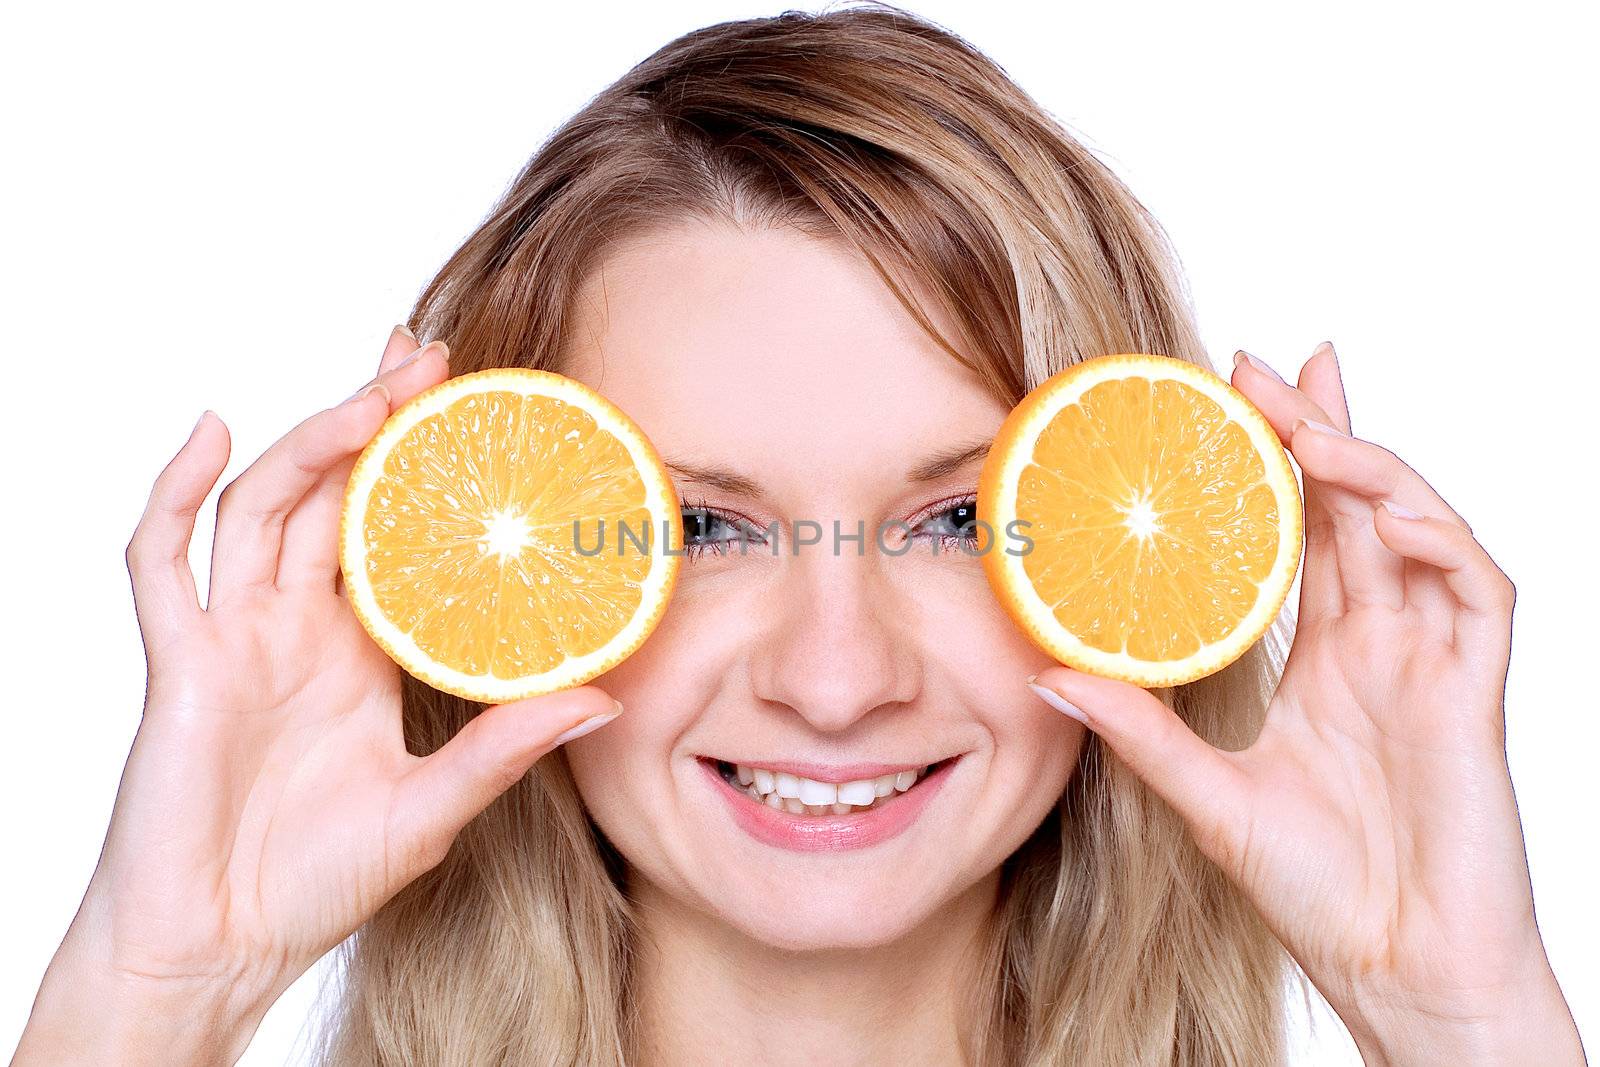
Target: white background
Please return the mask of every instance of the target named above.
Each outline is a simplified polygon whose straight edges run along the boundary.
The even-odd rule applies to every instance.
[[[757,3],[577,4],[546,12],[528,2],[503,5],[11,5],[0,29],[4,164],[0,171],[0,351],[8,367],[0,440],[5,462],[7,731],[1,749],[0,1052],[15,1045],[43,971],[91,873],[142,700],[143,663],[122,554],[154,477],[208,406],[224,418],[236,444],[224,483],[294,423],[368,379],[388,330],[548,132],[629,66],[678,34],[712,22],[782,10]],[[1594,428],[1596,417],[1594,82],[1594,24],[1579,25],[1580,5],[1531,3],[1479,12],[1471,6],[907,3],[975,42],[1101,154],[1167,226],[1185,262],[1207,343],[1224,373],[1245,346],[1291,378],[1317,342],[1331,338],[1341,355],[1356,433],[1395,450],[1467,518],[1519,589],[1508,707],[1509,747],[1546,945],[1592,1051],[1600,1040],[1600,928],[1594,908],[1597,725]],[[287,1063],[316,989],[314,970],[269,1013],[245,1063]],[[1297,1063],[1346,1063],[1348,1039],[1335,1022],[1304,1041]],[[203,589],[214,496],[193,549]]]

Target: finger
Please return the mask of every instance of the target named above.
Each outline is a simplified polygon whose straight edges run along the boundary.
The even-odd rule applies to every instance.
[[[1330,471],[1344,471],[1355,464],[1347,455],[1340,466],[1331,461],[1328,455],[1342,444],[1353,445],[1355,438],[1333,437],[1334,431],[1321,432],[1303,419],[1296,422],[1296,438],[1291,447],[1308,485],[1316,484],[1320,502],[1321,580],[1325,580],[1330,556],[1341,580],[1340,597],[1346,611],[1357,605],[1375,605],[1397,610],[1405,606],[1404,559],[1390,550],[1376,535],[1370,519],[1370,498],[1332,478],[1323,476]]]
[[[539,758],[557,746],[601,727],[621,713],[621,704],[595,686],[584,686],[490,707],[474,717],[444,746],[419,761],[400,782],[396,797],[392,829],[402,854],[419,857],[420,872],[442,860],[458,833],[487,806],[522,778]]]
[[[1410,603],[1429,626],[1448,640],[1456,611],[1455,599],[1435,570],[1382,550],[1370,540],[1377,528],[1368,532],[1368,519],[1374,499],[1384,498],[1446,522],[1455,523],[1470,534],[1473,529],[1418,472],[1381,445],[1327,429],[1305,419],[1295,419],[1292,449],[1310,485],[1316,485],[1321,498],[1337,498],[1347,503],[1347,514],[1329,517],[1323,529],[1333,538],[1334,552],[1323,553],[1323,560],[1335,560],[1324,570],[1341,576],[1341,597],[1356,603],[1383,603],[1393,609]],[[1342,496],[1324,490],[1332,484],[1348,492]],[[1352,502],[1349,493],[1363,499]]]
[[[1300,418],[1314,419],[1330,424],[1340,421],[1348,425],[1348,414],[1343,411],[1344,404],[1342,391],[1335,405],[1341,412],[1336,417],[1322,403],[1328,399],[1326,385],[1319,385],[1319,395],[1315,396],[1290,385],[1267,364],[1247,352],[1241,350],[1235,353],[1235,366],[1232,383],[1261,412],[1287,445],[1296,420]],[[1331,347],[1311,356],[1306,365],[1331,358]],[[1319,368],[1313,377],[1320,383],[1327,377],[1327,371]]]
[[[1404,562],[1404,584],[1406,600],[1421,620],[1421,625],[1441,645],[1453,645],[1457,601],[1439,569],[1421,561],[1402,557]]]
[[[1245,774],[1227,754],[1196,735],[1178,715],[1150,691],[1124,682],[1060,666],[1048,668],[1028,680],[1029,685],[1048,705],[1080,721],[1093,731],[1129,769],[1188,822],[1203,847],[1221,845],[1230,831],[1242,825],[1247,792]]]
[[[201,612],[188,554],[198,511],[227,464],[230,437],[224,424],[212,411],[205,411],[184,444],[156,478],[141,517],[128,544],[125,555],[134,594],[136,615],[148,654],[171,637],[178,628],[197,619]]]
[[[1360,442],[1372,450],[1381,447],[1351,435],[1349,416],[1332,345],[1324,341],[1301,369],[1301,388],[1288,386],[1276,373],[1246,352],[1236,352],[1235,384],[1267,418],[1287,447],[1291,445],[1301,420],[1333,427],[1340,432],[1340,439]],[[1389,452],[1389,462],[1370,467],[1371,475],[1361,486],[1350,486],[1370,498],[1392,494],[1415,509],[1459,523],[1470,532],[1470,527],[1420,475]],[[1378,459],[1371,451],[1362,454],[1364,459]],[[1361,502],[1362,511],[1370,506],[1371,500]],[[1295,459],[1302,460],[1296,449]]]
[[[1292,447],[1296,458],[1304,471],[1319,482],[1336,485],[1361,497],[1360,510],[1365,514],[1376,499],[1389,499],[1402,503],[1416,511],[1459,526],[1470,535],[1472,531],[1466,522],[1423,477],[1394,453],[1378,444],[1335,431],[1326,425],[1299,418],[1293,428]],[[1301,434],[1301,428],[1310,429],[1310,433]]]
[[[1325,341],[1319,344],[1302,367],[1297,379],[1297,388],[1328,414],[1330,424],[1348,433],[1352,432],[1348,403],[1335,350],[1331,342]]]
[[[393,327],[381,356],[377,374],[381,375],[386,372],[393,369],[405,359],[421,347],[411,330],[402,323]]]
[[[1452,642],[1460,653],[1479,656],[1504,655],[1508,649],[1515,596],[1514,584],[1470,533],[1455,524],[1436,517],[1421,515],[1391,501],[1381,502],[1374,510],[1373,520],[1379,536],[1398,554],[1438,568],[1457,603]]]
[[[1330,617],[1344,612],[1343,582],[1333,541],[1334,528],[1321,485],[1308,479],[1302,493],[1304,499],[1307,551],[1301,578],[1300,603],[1296,618]],[[1336,355],[1331,342],[1324,341],[1316,347],[1299,372],[1296,387],[1329,415],[1329,423],[1349,433],[1351,426],[1347,400]]]
[[[1301,586],[1297,619],[1305,622],[1342,615],[1345,609],[1343,585],[1335,545],[1333,517],[1325,501],[1326,489],[1306,476],[1302,486],[1305,552],[1300,578]],[[1287,446],[1288,440],[1280,419],[1274,421],[1271,411],[1282,411],[1285,392],[1292,397],[1296,392],[1270,366],[1241,349],[1235,353],[1235,367],[1231,382],[1264,414]],[[1319,348],[1301,369],[1300,381],[1317,386],[1315,393],[1300,389],[1295,411],[1315,410],[1340,425],[1348,426],[1348,415],[1336,367],[1330,377],[1327,364],[1333,360],[1331,346]],[[1332,390],[1328,379],[1334,378]],[[1331,395],[1336,388],[1337,400]]]
[[[1346,603],[1375,603],[1397,608],[1405,604],[1407,586],[1405,561],[1378,538],[1370,518],[1375,499],[1388,499],[1462,529],[1470,538],[1471,528],[1416,471],[1388,449],[1374,443],[1350,437],[1327,426],[1297,419],[1291,448],[1308,479],[1321,486],[1331,519]]]
[[[358,455],[352,453],[330,467],[286,518],[277,568],[276,585],[279,589],[302,588],[336,588],[339,563],[338,527],[345,491]],[[415,347],[375,380],[387,388],[390,398],[390,413],[422,391],[448,378],[448,349],[441,341],[419,348]],[[401,347],[391,343],[384,356],[385,362]]]
[[[354,454],[343,459],[330,468],[286,518],[275,586],[282,590],[303,589],[336,590],[340,549],[338,539],[340,519],[346,488],[358,457]]]
[[[334,463],[364,447],[390,412],[383,384],[374,383],[342,403],[307,418],[267,450],[247,470],[223,489],[218,501],[218,525],[213,547],[209,606],[213,606],[243,591],[270,587],[275,576],[285,520],[290,511]]]
[[[1357,442],[1334,423],[1349,424],[1349,416],[1332,346],[1324,341],[1301,370],[1300,380],[1316,394],[1291,386],[1249,353],[1236,353],[1235,382],[1272,423],[1300,465],[1304,478],[1306,552],[1298,617],[1303,622],[1340,615],[1354,605],[1380,605],[1398,611],[1407,603],[1406,566],[1403,559],[1388,549],[1376,535],[1370,519],[1373,496],[1386,493],[1445,514],[1454,515],[1428,484],[1389,453],[1392,464],[1375,469],[1373,454],[1345,455],[1344,475],[1375,470],[1387,479],[1375,495],[1362,484],[1346,484],[1350,478],[1329,477],[1326,443],[1315,435],[1316,425],[1329,426],[1328,441]],[[1298,432],[1307,425],[1314,430]]]

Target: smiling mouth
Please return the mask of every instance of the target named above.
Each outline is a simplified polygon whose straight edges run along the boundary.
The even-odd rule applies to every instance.
[[[917,769],[841,783],[822,782],[784,772],[719,760],[709,760],[731,788],[759,804],[795,815],[832,816],[875,810],[893,802],[897,797],[915,788],[926,776],[953,762],[956,756]]]

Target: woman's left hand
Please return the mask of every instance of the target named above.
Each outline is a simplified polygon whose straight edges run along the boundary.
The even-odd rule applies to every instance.
[[[1238,753],[1221,750],[1200,739],[1151,690],[1063,667],[1048,668],[1035,680],[1082,712],[1081,719],[1188,823],[1201,850],[1235,881],[1341,1017],[1369,1063],[1584,1063],[1576,1026],[1548,962],[1535,921],[1528,866],[1505,753],[1504,699],[1515,589],[1459,516],[1411,467],[1379,445],[1353,436],[1333,346],[1316,349],[1291,387],[1262,365],[1238,358],[1233,384],[1264,413],[1301,466],[1304,484],[1306,549],[1295,639],[1257,741]]]

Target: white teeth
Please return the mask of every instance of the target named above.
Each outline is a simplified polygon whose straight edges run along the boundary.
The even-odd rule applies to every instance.
[[[744,792],[757,802],[779,810],[808,815],[846,814],[875,807],[886,797],[907,791],[927,773],[929,767],[836,784],[814,780],[784,772],[738,764],[734,766],[734,778]]]
[[[831,806],[838,801],[838,787],[832,783],[821,782],[801,777],[799,781],[799,799],[808,806]]]
[[[867,806],[872,804],[877,795],[872,780],[861,780],[841,784],[837,790],[837,802],[846,805]]]

